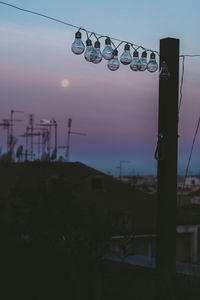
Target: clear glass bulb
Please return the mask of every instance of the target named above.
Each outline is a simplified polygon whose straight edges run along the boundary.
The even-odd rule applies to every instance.
[[[124,51],[120,57],[120,62],[125,65],[127,65],[131,63],[132,59],[132,57],[130,53],[130,46],[131,45],[127,44],[124,46]]]
[[[140,61],[140,65],[138,67],[139,71],[145,71],[147,68],[147,53],[148,52],[144,51],[141,56]]]
[[[75,39],[73,43],[72,44],[71,49],[74,54],[79,55],[83,53],[85,49],[85,46],[83,42],[82,41],[81,37],[81,33],[79,30],[77,33],[76,31],[75,38]]]
[[[105,58],[103,59],[109,60],[113,58],[113,49],[111,45],[111,41],[110,38],[106,38],[105,43],[105,47],[102,53],[103,57]]]
[[[96,41],[94,45],[94,47],[97,53],[97,57],[93,62],[93,63],[97,64],[101,62],[103,57],[101,52],[100,49],[100,42],[98,41]]]
[[[161,68],[159,74],[159,79],[166,80],[168,80],[170,78],[170,74],[168,70],[167,65],[165,61],[163,61],[161,65]]]
[[[150,72],[156,72],[158,68],[158,65],[155,58],[155,53],[152,52],[150,56],[150,59],[147,66],[147,70]]]
[[[136,49],[133,53],[133,58],[131,62],[130,67],[132,71],[138,71],[140,67],[141,61],[140,63],[139,55],[137,50]]]
[[[115,71],[120,67],[120,63],[118,59],[118,51],[115,49],[113,52],[113,58],[109,60],[107,65],[109,69],[109,70],[114,71]]]
[[[86,42],[86,50],[84,54],[85,59],[89,62],[94,62],[97,58],[98,55],[96,50],[95,49],[92,45],[92,41],[89,39],[87,39]]]

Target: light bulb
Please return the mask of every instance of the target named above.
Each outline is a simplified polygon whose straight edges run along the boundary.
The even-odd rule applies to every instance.
[[[96,64],[100,63],[103,57],[101,52],[100,49],[100,42],[98,41],[96,41],[94,45],[94,47],[97,53],[97,58],[92,62]]]
[[[159,79],[166,80],[168,80],[170,78],[170,74],[168,70],[167,65],[165,61],[163,61],[161,65],[161,68],[159,74]]]
[[[131,63],[132,59],[132,57],[130,53],[130,46],[131,45],[127,44],[124,46],[124,51],[120,57],[120,62],[125,65],[127,65]]]
[[[140,65],[138,67],[139,71],[145,71],[147,68],[147,53],[148,52],[144,51],[141,56],[140,61]]]
[[[158,67],[158,65],[155,58],[155,53],[152,52],[150,56],[150,59],[147,66],[147,70],[150,72],[154,72],[157,71]]]
[[[79,30],[77,33],[76,31],[75,38],[75,39],[73,43],[72,44],[71,49],[74,54],[79,55],[83,53],[85,49],[85,46],[83,42],[82,41],[81,37],[81,33]]]
[[[138,56],[138,52],[136,49],[133,53],[133,57],[132,61],[130,65],[131,70],[134,71],[138,71],[140,67],[141,62],[140,61],[139,57]]]
[[[89,39],[87,39],[86,42],[86,50],[84,54],[85,59],[89,62],[91,62],[95,61],[98,55],[96,50],[95,49],[92,45],[92,41]]]
[[[120,67],[120,63],[118,59],[118,51],[116,49],[113,51],[113,55],[114,57],[110,60],[109,60],[107,65],[108,67],[111,71],[115,71]]]
[[[110,38],[106,38],[105,43],[105,47],[102,53],[103,57],[105,58],[103,59],[109,60],[113,58],[113,49],[111,45],[111,41]]]

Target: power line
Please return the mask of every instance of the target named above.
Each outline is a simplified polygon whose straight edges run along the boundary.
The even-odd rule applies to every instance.
[[[37,12],[21,8],[21,7],[16,6],[9,3],[4,2],[0,1],[0,4],[8,6],[16,9],[19,10],[29,13],[40,16],[46,18],[50,19],[52,20],[63,24],[69,26],[79,29],[79,27],[69,23],[63,21],[56,18],[51,17]]]
[[[179,115],[182,102],[183,94],[183,83],[184,79],[185,63],[185,56],[182,56],[182,72],[180,84],[180,96],[178,108],[178,117]]]
[[[45,18],[49,19],[55,22],[56,22],[75,28],[79,30],[82,30],[86,32],[87,38],[89,37],[88,34],[90,34],[90,38],[93,34],[97,39],[104,37],[108,37],[105,35],[90,31],[78,26],[64,21],[44,14],[34,11],[22,8],[6,2],[0,1],[0,4],[8,6],[21,11],[39,16]],[[182,63],[182,72],[180,84],[180,96],[178,108],[178,113],[180,112],[181,104],[182,104],[183,92],[184,70],[185,72],[185,57],[200,57],[200,54],[184,54],[186,55],[181,55],[179,56],[183,58]],[[141,48],[147,51],[151,51],[157,53],[159,56],[159,52],[155,50],[147,49],[145,47],[134,44],[135,43],[125,41],[118,38],[112,37],[109,38],[113,40],[119,42],[119,44],[117,47],[114,45],[117,49],[122,43],[129,43],[132,47],[136,47],[137,49]],[[200,119],[199,120],[193,142],[187,168],[186,170],[186,174],[185,179],[186,179],[190,162],[194,145],[194,144],[199,127]],[[185,180],[184,183],[185,185]]]
[[[86,29],[81,27],[64,21],[57,18],[52,17],[48,15],[43,14],[38,12],[22,8],[12,4],[6,2],[0,1],[0,4],[11,7],[18,10],[28,13],[36,15],[41,17],[46,18],[59,23],[75,28],[79,30],[82,30],[86,32],[88,38],[88,34],[89,32],[90,36],[94,35],[97,39],[104,37],[109,37],[106,35],[102,34],[87,30]],[[118,38],[112,37],[109,38],[111,39],[120,42],[120,44],[115,48],[117,48],[123,43],[127,43],[131,45],[132,47],[136,47],[136,49],[138,49],[140,48],[144,50],[153,52],[158,54],[159,56],[159,52],[156,50],[148,49],[143,46],[135,44],[134,43],[125,41]],[[180,55],[180,57],[200,57],[200,54],[186,54],[184,55]]]
[[[180,55],[180,57],[200,57],[200,54],[186,54],[184,55]]]
[[[18,10],[28,13],[36,15],[41,17],[46,18],[59,23],[75,28],[79,30],[82,30],[86,32],[88,38],[88,33],[92,35],[89,36],[93,35],[98,39],[102,37],[109,37],[106,35],[97,33],[92,31],[86,30],[86,29],[81,27],[64,21],[57,18],[52,17],[38,12],[22,8],[12,4],[6,2],[0,1],[0,4],[11,7]],[[135,47],[138,49],[140,48],[144,50],[153,52],[158,54],[159,56],[159,52],[156,50],[148,49],[143,46],[135,44],[134,43],[125,41],[118,38],[112,37],[109,38],[111,39],[120,42],[120,44],[115,48],[117,48],[123,43],[127,43],[134,47]],[[186,54],[184,55],[180,55],[180,57],[200,57],[200,54]],[[99,38],[97,38],[98,35]]]
[[[106,35],[90,31],[85,29],[81,27],[64,21],[47,15],[34,11],[22,8],[11,4],[6,2],[0,1],[0,4],[8,6],[21,11],[39,16],[45,18],[49,19],[56,22],[75,28],[79,30],[82,30],[86,32],[88,38],[88,33],[92,35],[93,35],[98,39],[102,37],[109,37]],[[131,45],[132,47],[136,47],[137,49],[141,48],[142,49],[156,53],[159,55],[158,51],[154,50],[148,49],[143,46],[135,44],[134,43],[125,41],[118,38],[112,37],[109,38],[120,43],[116,48],[117,48],[123,43],[127,43]],[[98,35],[99,38],[97,38]]]
[[[184,190],[186,179],[188,175],[188,172],[190,163],[192,156],[194,146],[197,134],[199,129],[200,121],[200,117],[199,117],[197,125],[193,139],[193,140],[191,148],[190,154],[187,165],[184,179],[182,190]]]

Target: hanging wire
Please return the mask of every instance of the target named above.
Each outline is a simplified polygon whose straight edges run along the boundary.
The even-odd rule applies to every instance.
[[[87,30],[79,26],[69,23],[53,17],[51,17],[47,15],[39,13],[38,12],[22,8],[6,2],[0,1],[0,4],[8,6],[21,11],[39,16],[45,18],[49,19],[53,21],[58,22],[67,26],[69,26],[75,28],[79,30],[82,30],[86,32],[87,37],[88,39],[88,34],[95,35],[96,38],[98,39],[102,37],[108,37],[108,36],[94,32]],[[121,43],[128,43],[125,41],[114,37],[110,37],[111,40],[117,41]],[[137,45],[131,42],[128,42],[129,44],[139,48],[145,49],[147,49],[142,46]],[[155,50],[148,49],[148,51],[154,52],[158,54],[159,56],[159,52]],[[112,41],[111,41],[114,47],[116,48],[116,47]]]
[[[181,58],[182,56],[182,71],[180,85],[180,96],[178,108],[178,122],[179,120],[180,108],[181,108],[183,96],[183,85],[184,81],[185,65],[185,57],[200,57],[200,55],[198,54],[190,55],[180,55]],[[190,163],[192,156],[194,146],[195,142],[199,127],[200,123],[200,116],[198,122],[196,129],[193,140],[191,148],[191,150],[188,161],[184,178],[183,186],[182,187],[182,192],[184,189],[186,180],[188,176],[188,172]]]
[[[191,148],[190,154],[187,165],[185,174],[184,179],[183,185],[182,188],[182,192],[184,189],[186,180],[188,175],[188,171],[189,169],[190,163],[192,156],[194,146],[197,134],[199,129],[200,121],[200,117],[199,117],[197,125],[193,139],[192,145]]]
[[[53,17],[30,10],[22,8],[6,2],[0,1],[0,4],[5,5],[24,12],[36,15],[41,17],[46,18],[59,23],[75,28],[79,30],[83,30],[86,33],[87,39],[91,37],[92,37],[93,34],[97,40],[104,37],[108,37],[108,36],[94,32],[87,30],[86,29],[81,27],[61,20]],[[183,92],[184,70],[185,72],[185,57],[200,57],[200,54],[184,54],[186,55],[181,55],[179,56],[183,58],[182,63],[182,72],[180,86],[180,96],[178,108],[178,114],[180,113],[180,109],[182,104]],[[136,50],[140,49],[153,52],[157,54],[159,57],[159,52],[155,50],[148,49],[140,45],[141,46],[134,44],[135,43],[125,41],[114,37],[110,37],[112,43],[116,50],[121,44],[126,43],[130,44],[133,49]],[[197,133],[199,128],[200,122],[200,118],[199,118],[197,126],[192,145],[187,167],[186,170],[183,188],[184,190],[185,182],[185,181],[187,177],[189,166],[192,155],[194,145]],[[118,46],[115,46],[115,45],[112,40],[119,42]]]
[[[185,65],[185,57],[200,57],[200,54],[190,54],[192,55],[187,54],[185,55],[180,55],[181,58],[182,56],[182,72],[180,84],[180,96],[178,108],[178,114],[180,113],[181,103],[182,105],[183,91],[183,83],[184,79]]]
[[[41,17],[46,18],[59,23],[81,30],[85,31],[86,34],[88,39],[89,35],[88,34],[94,35],[97,39],[98,40],[103,37],[109,37],[106,35],[104,35],[87,30],[81,27],[64,21],[38,12],[22,8],[12,4],[2,1],[0,1],[0,4],[11,7],[18,10],[28,13],[36,15]],[[135,50],[141,49],[144,50],[156,53],[159,57],[159,52],[156,50],[148,49],[141,45],[140,46],[131,42],[128,42],[114,37],[110,37],[110,39],[120,42],[120,43],[117,47],[118,48],[122,43],[126,43],[130,44],[133,48]],[[200,54],[186,54],[184,55],[180,55],[180,57],[200,57]],[[116,47],[113,43],[114,47],[116,48]]]
[[[45,15],[37,12],[21,8],[17,6],[13,5],[12,4],[0,1],[0,4],[8,6],[22,11],[36,15],[46,18],[47,18],[54,21],[61,23],[65,25],[70,26],[74,28],[80,29],[81,28],[77,26],[63,21],[56,18]]]
[[[178,108],[178,117],[179,115],[182,102],[183,94],[183,83],[184,79],[185,63],[185,56],[182,56],[182,72],[180,84],[180,96]]]
[[[189,57],[200,57],[200,54],[183,54],[185,55],[180,55],[180,57],[184,57],[182,56]]]

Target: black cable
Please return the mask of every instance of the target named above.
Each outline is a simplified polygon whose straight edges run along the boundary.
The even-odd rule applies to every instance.
[[[188,54],[184,54],[186,55],[180,55],[180,57],[200,57],[200,54],[190,54],[192,55]]]
[[[61,23],[67,26],[70,26],[79,30],[82,30],[86,32],[88,39],[88,33],[97,36],[102,37],[106,37],[108,36],[104,35],[87,30],[79,26],[74,25],[56,18],[48,16],[48,15],[43,14],[30,10],[25,9],[11,4],[6,2],[0,1],[0,4],[8,6],[21,11],[32,14],[49,19],[54,21],[57,22]],[[120,39],[112,37],[109,38],[116,41],[117,41],[121,43],[127,43],[127,42]],[[128,42],[131,45],[139,48],[146,49],[142,46],[138,46],[138,45],[131,43],[133,42]],[[155,50],[147,49],[147,50],[158,54],[159,56],[159,52]],[[113,44],[114,46],[114,43]],[[115,47],[116,49],[116,46]]]
[[[188,175],[188,172],[190,163],[192,156],[194,146],[197,134],[199,129],[200,121],[200,117],[199,117],[197,125],[193,139],[193,140],[190,153],[189,159],[188,161],[186,170],[183,184],[182,190],[184,190],[186,179]]]
[[[36,15],[46,18],[65,25],[70,26],[79,30],[82,30],[86,32],[87,37],[88,39],[88,33],[92,34],[93,35],[98,39],[102,38],[103,37],[109,37],[106,35],[104,35],[90,31],[78,26],[72,24],[50,16],[43,14],[30,10],[25,9],[14,5],[6,2],[0,1],[0,4],[8,6],[18,10]],[[135,50],[134,46],[137,50],[141,48],[142,49],[144,50],[153,52],[159,55],[159,52],[155,50],[145,48],[145,47],[134,44],[132,42],[128,42],[114,37],[110,37],[110,39],[120,42],[120,46],[122,43],[126,43],[130,44]],[[180,57],[200,57],[200,54],[187,54],[185,55],[180,55]],[[117,49],[119,46],[118,44]]]
[[[8,6],[22,11],[33,14],[46,18],[50,19],[52,20],[63,24],[69,26],[79,29],[81,28],[79,27],[74,25],[63,21],[56,18],[51,17],[37,12],[21,8],[17,6],[4,2],[0,1],[0,4]]]
[[[182,102],[183,94],[183,82],[184,78],[185,64],[185,56],[182,56],[183,60],[182,61],[182,72],[180,86],[180,96],[178,108],[178,115],[179,115]]]

